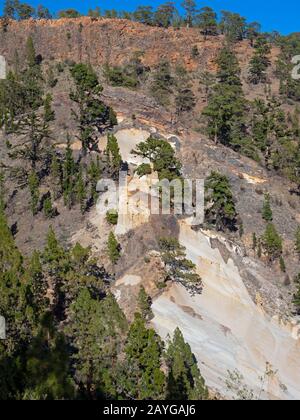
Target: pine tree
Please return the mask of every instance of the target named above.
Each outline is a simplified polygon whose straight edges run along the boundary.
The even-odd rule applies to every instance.
[[[44,165],[45,163],[48,150],[47,140],[50,134],[48,125],[40,115],[35,111],[33,111],[23,117],[15,131],[17,135],[23,136],[24,140],[18,143],[15,147],[11,148],[10,157],[14,159],[20,158],[29,163],[32,170],[35,170],[38,164],[40,163]]]
[[[153,8],[152,6],[138,6],[134,13],[133,14],[134,20],[135,20],[146,25],[153,25],[153,19],[154,15]]]
[[[52,204],[51,194],[49,194],[44,201],[43,206],[43,210],[45,217],[50,219],[50,218],[54,217],[55,213],[55,211]]]
[[[300,226],[298,226],[296,231],[295,238],[295,248],[297,253],[300,254]]]
[[[52,153],[50,170],[51,184],[54,200],[58,199],[61,195],[62,191],[62,172],[61,163],[56,152],[54,150]]]
[[[71,140],[69,135],[67,135],[67,145],[64,162],[63,169],[63,189],[64,201],[65,205],[71,208],[74,202],[75,190],[75,177],[76,171],[75,164],[71,147]]]
[[[159,238],[159,245],[161,253],[163,263],[165,264],[166,275],[166,279],[180,284],[186,288],[192,295],[201,294],[203,287],[202,281],[200,277],[196,272],[196,267],[194,263],[186,258],[186,251],[184,247],[180,245],[177,239],[170,237],[172,238]]]
[[[246,28],[247,30],[246,22],[245,18],[236,13],[232,13],[227,11],[222,11],[222,15],[220,25],[221,32],[226,36],[228,42],[238,42],[243,40],[246,34]]]
[[[205,186],[205,218],[206,222],[215,226],[217,230],[222,230],[228,229],[232,231],[236,231],[237,219],[237,212],[235,206],[234,199],[229,182],[227,177],[217,172],[213,171],[210,176],[206,179]]]
[[[269,194],[265,194],[263,207],[262,212],[262,216],[265,221],[270,222],[273,220],[273,213],[271,207],[270,200],[270,196]]]
[[[237,59],[232,51],[227,46],[221,50],[217,60],[218,70],[217,77],[219,82],[213,87],[207,107],[203,110],[203,115],[208,118],[208,126],[207,130],[209,135],[216,143],[220,142],[237,150],[243,151],[246,146],[247,137],[245,131],[245,100],[242,89],[240,78],[240,69]]]
[[[108,240],[107,247],[108,254],[110,261],[114,264],[116,264],[120,257],[121,256],[120,251],[120,245],[117,240],[113,232],[110,232]]]
[[[193,0],[183,0],[182,4],[181,5],[185,11],[185,21],[187,25],[187,27],[192,27],[193,25],[197,10],[196,8],[197,6],[195,1]]]
[[[95,204],[98,198],[97,185],[100,180],[102,172],[101,166],[100,164],[100,160],[99,156],[97,156],[96,161],[92,160],[88,169],[88,174],[90,186],[90,194],[91,204]]]
[[[11,74],[9,81],[9,85],[13,88],[10,94],[12,97],[12,102],[15,102],[17,96],[17,104],[6,106],[5,126],[8,128],[10,133],[14,133],[23,137],[22,141],[18,142],[16,146],[11,147],[10,154],[10,158],[20,158],[30,163],[32,170],[36,170],[36,166],[40,162],[45,166],[47,159],[47,146],[46,141],[50,133],[48,124],[41,115],[38,110],[43,104],[43,93],[42,86],[43,80],[40,62],[37,58],[33,40],[30,36],[26,44],[26,65],[25,69],[20,75],[16,74]]]
[[[189,112],[195,107],[196,103],[196,99],[194,94],[191,88],[192,86],[186,70],[182,67],[178,67],[176,73],[177,78],[176,79],[176,94],[175,98],[176,112],[178,116],[185,112]]]
[[[165,3],[160,5],[157,9],[154,15],[154,23],[158,26],[162,27],[167,28],[172,25],[175,16],[176,10],[173,2],[169,1]]]
[[[78,109],[76,110],[71,110],[78,127],[80,135],[80,140],[82,144],[82,151],[85,155],[89,149],[90,150],[97,147],[98,137],[98,132],[102,133],[105,129],[110,128],[116,124],[116,116],[111,107],[107,106],[101,99],[101,95],[103,88],[99,82],[98,78],[91,66],[84,64],[76,64],[71,69],[71,74],[75,83],[75,90],[71,92],[70,97],[77,105]]]
[[[48,280],[44,274],[43,269],[40,252],[34,251],[32,255],[26,268],[25,277],[29,285],[30,291],[30,303],[34,311],[35,315],[37,319],[41,320],[43,315],[49,308],[49,300],[47,296],[48,284]]]
[[[170,96],[173,92],[174,80],[173,76],[171,74],[171,70],[169,62],[165,61],[161,61],[155,70],[150,88],[150,93],[159,104],[166,107],[170,105]]]
[[[79,202],[81,210],[81,213],[84,214],[86,210],[86,187],[85,182],[83,178],[82,168],[80,168],[78,175],[78,177],[76,187],[76,197],[78,202]]]
[[[25,20],[30,18],[34,16],[35,12],[35,9],[30,5],[26,3],[22,3],[18,1],[20,0],[15,0],[16,8],[16,10],[18,17],[19,20]]]
[[[7,18],[14,19],[15,19],[16,15],[16,13],[15,0],[5,0],[3,12],[3,16]]]
[[[30,304],[29,298],[31,295],[30,286],[26,280],[23,258],[16,245],[3,210],[0,210],[0,313],[5,319],[7,331],[10,331],[5,340],[0,341],[0,358],[4,354],[8,357],[12,356],[29,341],[32,335],[34,327],[36,324],[36,315]],[[12,359],[12,366],[16,366],[15,365]]]
[[[140,289],[138,297],[138,303],[139,309],[143,318],[146,322],[150,320],[153,316],[152,310],[151,309],[152,301],[150,296],[148,296],[146,292],[144,287],[142,286]]]
[[[44,120],[47,124],[48,123],[55,120],[55,113],[52,109],[51,105],[52,101],[52,96],[49,94],[47,94],[44,101]]]
[[[26,93],[26,104],[29,110],[35,111],[42,105],[43,101],[43,95],[42,84],[43,80],[42,71],[40,63],[37,59],[36,51],[32,37],[28,37],[26,44],[26,68],[22,75],[22,79]]]
[[[150,136],[146,141],[147,142],[142,142],[137,145],[136,150],[131,151],[134,155],[141,156],[150,160],[153,165],[153,169],[158,172],[160,180],[164,179],[168,179],[170,182],[174,179],[179,179],[181,174],[181,165],[180,161],[176,158],[174,149],[167,141]]]
[[[166,355],[166,359],[168,367],[168,378],[167,382],[168,386],[167,393],[167,399],[176,400],[208,400],[208,390],[198,367],[196,359],[189,345],[185,341],[181,332],[178,327],[174,333],[173,339],[169,341]]]
[[[37,336],[34,338],[26,354],[26,364],[25,368],[27,380],[23,398],[25,400],[54,400],[71,399],[74,395],[74,390],[69,371],[69,356],[66,341],[62,333],[58,333],[54,327],[54,322],[50,313],[45,313]]]
[[[272,223],[269,223],[266,228],[265,232],[262,238],[262,244],[264,249],[268,256],[271,260],[280,257],[282,253],[282,239],[278,233],[275,227]]]
[[[89,9],[88,14],[89,17],[94,18],[100,18],[101,16],[101,10],[99,6],[95,6],[97,7],[93,10],[94,9]]]
[[[130,327],[125,348],[126,359],[124,369],[125,380],[123,382],[124,393],[127,398],[141,400],[150,400],[163,399],[165,390],[165,376],[161,368],[161,361],[163,345],[159,337],[153,329],[146,329],[145,322],[140,314],[135,314],[135,319]]]
[[[72,356],[76,382],[84,392],[82,396],[89,399],[99,397],[104,394],[109,396],[110,392],[117,392],[118,384],[113,391],[110,385],[112,381],[112,367],[116,362],[122,336],[127,328],[126,319],[117,304],[114,298],[110,295],[101,300],[98,298],[93,298],[91,292],[86,288],[82,288],[77,298],[71,305],[69,318],[65,331],[75,351]]]
[[[249,81],[254,84],[265,83],[267,78],[266,71],[270,65],[270,61],[268,57],[271,51],[271,49],[266,39],[262,36],[257,38],[254,45],[255,51],[253,56],[250,61],[249,76]]]
[[[57,239],[54,231],[51,225],[50,227],[47,235],[46,244],[42,257],[43,261],[43,262],[49,264],[50,268],[51,266],[54,271],[57,271],[62,261],[66,259],[66,254],[64,250]]]
[[[38,5],[37,12],[37,18],[40,19],[52,19],[52,16],[49,10],[49,9],[42,5]]]
[[[286,266],[283,256],[280,256],[280,261],[279,259],[280,264],[280,268],[283,273],[286,273]]]
[[[297,289],[293,297],[293,303],[295,306],[299,315],[300,311],[300,272],[295,278],[295,283],[297,287]]]
[[[217,35],[218,31],[217,15],[216,14],[212,8],[208,7],[204,7],[200,10],[200,14],[197,17],[197,22],[201,32],[204,36],[205,38],[210,35]]]
[[[31,210],[33,215],[36,215],[38,211],[39,197],[39,179],[36,173],[37,172],[32,171],[29,176],[28,179],[28,184],[31,196]]]
[[[246,27],[246,33],[247,39],[249,39],[252,47],[254,46],[254,42],[257,38],[258,37],[260,32],[261,32],[261,27],[260,23],[256,22],[250,22],[252,23],[248,23]]]
[[[108,134],[107,139],[107,145],[105,153],[107,157],[109,169],[110,172],[113,177],[116,178],[118,177],[122,162],[122,159],[117,139],[113,134]]]

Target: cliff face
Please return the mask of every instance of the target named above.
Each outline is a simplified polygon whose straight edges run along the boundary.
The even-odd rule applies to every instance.
[[[126,20],[114,19],[93,19],[85,17],[76,19],[44,20],[30,20],[19,22],[11,21],[8,26],[0,31],[0,54],[6,57],[7,61],[11,63],[17,50],[21,59],[24,58],[26,40],[29,35],[33,37],[37,53],[42,55],[44,60],[57,61],[72,60],[76,62],[89,62],[93,65],[102,65],[106,63],[113,65],[118,65],[128,61],[137,50],[144,53],[143,62],[149,66],[153,66],[164,58],[174,64],[179,63],[186,66],[189,70],[196,70],[199,65],[211,69],[214,65],[214,59],[222,44],[222,37],[209,37],[206,41],[197,29],[190,29],[182,28],[178,30],[172,28],[168,29],[147,26]],[[250,44],[246,40],[236,48],[242,62],[252,55]],[[192,58],[191,53],[193,46],[197,46],[200,54],[197,58]]]

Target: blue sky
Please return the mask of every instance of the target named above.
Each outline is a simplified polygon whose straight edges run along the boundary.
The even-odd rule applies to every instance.
[[[264,31],[269,31],[276,30],[284,34],[295,32],[300,32],[300,0],[207,0],[203,1],[199,0],[197,2],[200,7],[208,5],[214,8],[217,12],[221,10],[226,10],[238,12],[244,16],[250,21],[259,21],[262,25]],[[113,8],[121,10],[133,10],[139,5],[151,5],[155,7],[166,0],[127,0],[123,1],[117,0],[62,0],[58,1],[48,0],[25,0],[23,1],[35,6],[41,3],[53,11],[57,11],[66,8],[74,8],[84,13],[90,8],[93,8],[98,5],[103,9],[109,9]],[[182,0],[175,0],[176,6],[180,6]],[[0,0],[0,7],[3,8],[4,0]]]

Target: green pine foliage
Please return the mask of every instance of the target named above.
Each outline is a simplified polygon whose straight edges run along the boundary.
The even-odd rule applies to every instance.
[[[152,164],[153,162],[153,169],[158,172],[159,178],[160,180],[165,179],[171,181],[174,179],[179,179],[181,174],[181,164],[177,158],[176,158],[174,149],[167,141],[150,136],[146,141],[138,144],[136,150],[131,151],[134,155],[141,156],[146,159],[149,159]]]
[[[165,266],[166,274],[166,280],[170,280],[174,282],[178,283],[185,287],[192,295],[201,293],[203,288],[202,281],[200,277],[196,272],[196,266],[191,261],[186,258],[185,248],[179,244],[178,239],[172,238],[159,238],[159,246],[163,262]]]
[[[50,179],[53,196],[55,200],[59,198],[61,196],[62,192],[62,164],[58,154],[54,151],[52,151],[51,159],[50,172]]]
[[[51,313],[46,312],[43,317],[37,334],[32,341],[26,353],[25,373],[27,378],[24,393],[22,399],[27,400],[55,400],[70,399],[74,397],[74,388],[70,373],[70,365],[69,356],[64,335],[58,332],[54,327],[54,322]]]
[[[197,23],[200,30],[204,37],[210,36],[217,35],[218,31],[217,15],[211,7],[206,7],[200,8],[200,12],[197,16]]]
[[[161,106],[168,107],[170,104],[170,97],[173,92],[174,84],[175,83],[174,78],[171,73],[171,69],[170,64],[166,61],[162,61],[157,67],[153,75],[153,79],[151,84],[150,91],[151,94],[154,98]]]
[[[218,83],[212,89],[207,107],[204,109],[203,114],[208,119],[207,129],[208,135],[217,143],[219,142],[251,156],[251,148],[246,134],[245,125],[245,121],[246,101],[243,92],[240,77],[240,68],[236,57],[232,50],[226,45],[221,51],[217,59],[217,64],[218,68],[217,77]]]
[[[175,90],[175,102],[176,112],[178,116],[184,113],[192,111],[196,104],[196,98],[192,90],[192,85],[187,71],[182,67],[177,67],[176,71]]]
[[[48,195],[44,201],[43,206],[43,208],[44,216],[49,219],[53,218],[54,217],[56,213],[54,208],[53,207],[51,195],[50,193],[49,197]]]
[[[137,175],[140,177],[147,175],[150,175],[152,173],[152,169],[150,164],[146,164],[144,163],[140,165],[139,165],[137,169],[136,170]]]
[[[86,154],[88,150],[91,150],[97,147],[98,135],[106,129],[111,128],[116,122],[116,117],[111,107],[107,106],[101,99],[101,95],[103,88],[98,79],[96,74],[90,65],[82,64],[83,63],[74,65],[71,69],[71,75],[75,84],[75,89],[71,92],[70,97],[73,102],[77,104],[77,108],[71,111],[78,126],[83,153]]]
[[[133,56],[126,65],[122,66],[117,66],[111,67],[107,64],[104,68],[104,75],[109,84],[113,86],[121,86],[132,89],[135,89],[140,87],[146,82],[150,69],[143,64],[142,59],[143,53],[142,51],[138,51],[133,54]]]
[[[221,21],[219,26],[222,34],[226,36],[227,41],[230,43],[234,43],[243,40],[246,36],[247,28],[246,19],[237,13],[233,13],[228,11],[222,11]]]
[[[116,264],[120,258],[121,255],[120,250],[120,245],[117,240],[113,232],[110,232],[107,245],[107,250],[109,258],[112,264]]]
[[[90,184],[90,200],[91,204],[96,204],[97,198],[98,198],[97,185],[101,178],[102,170],[100,163],[99,155],[98,157],[97,155],[96,162],[93,158],[90,164],[87,172],[89,184]]]
[[[178,327],[175,329],[174,336],[169,341],[166,353],[166,359],[169,370],[167,382],[168,386],[167,391],[167,399],[176,400],[207,400],[209,395],[207,387],[198,367],[195,357],[192,352],[190,346],[186,343],[182,334]]]
[[[138,297],[138,304],[139,310],[144,320],[147,322],[153,318],[153,313],[151,308],[152,304],[152,301],[150,296],[146,294],[145,288],[141,285]]]
[[[77,179],[76,186],[75,185],[76,193],[76,199],[77,201],[80,205],[81,213],[84,214],[86,210],[87,206],[86,200],[87,200],[86,184],[84,179],[83,176],[82,169],[80,168]]]
[[[282,247],[283,245],[281,236],[278,233],[273,223],[268,223],[264,234],[261,239],[263,248],[268,257],[272,260],[280,257],[282,253]]]
[[[121,169],[122,159],[117,139],[113,134],[108,134],[107,139],[107,146],[105,152],[107,159],[109,170],[111,174],[114,178],[118,177],[120,169]]]
[[[249,76],[249,81],[254,84],[263,83],[267,82],[267,73],[266,75],[267,70],[270,65],[269,55],[271,51],[270,45],[266,39],[262,35],[256,39],[254,46],[255,51],[253,56],[250,61]]]
[[[51,105],[53,100],[51,95],[49,94],[47,94],[44,100],[44,120],[47,124],[48,123],[55,120],[55,113],[52,109],[52,107]]]
[[[36,173],[37,172],[32,171],[29,176],[28,179],[28,184],[30,192],[31,198],[31,210],[33,215],[36,215],[38,211],[39,199],[39,179]]]
[[[98,398],[103,393],[109,394],[113,371],[112,366],[118,355],[118,351],[121,343],[122,334],[126,331],[127,324],[125,318],[111,294],[101,300],[93,296],[91,292],[86,288],[82,288],[79,293],[77,299],[70,305],[70,316],[65,331],[75,351],[72,356],[72,366],[75,372],[76,383],[82,388],[84,398]]]
[[[237,230],[237,213],[234,200],[229,181],[226,176],[214,171],[207,178],[205,184],[205,222],[214,226],[218,231],[222,231],[226,230],[235,231]]]
[[[280,261],[279,259],[280,267],[281,271],[284,273],[286,273],[286,266],[283,256],[280,256]]]
[[[115,210],[109,210],[106,214],[106,218],[107,222],[111,225],[117,225],[118,223],[118,212]]]
[[[272,222],[273,218],[273,214],[270,202],[270,196],[269,194],[265,194],[263,206],[262,212],[262,216],[264,220],[268,222]]]
[[[134,321],[129,330],[126,342],[125,351],[126,358],[124,368],[130,368],[130,375],[126,375],[124,382],[124,392],[127,397],[140,400],[158,399],[159,400],[164,398],[165,386],[166,380],[165,375],[161,368],[161,361],[163,353],[163,343],[159,337],[153,329],[147,329],[145,325],[145,321],[140,314],[136,313]]]
[[[300,314],[300,272],[295,278],[295,284],[297,288],[296,292],[294,293],[293,302],[294,305],[298,314]]]
[[[74,203],[75,197],[76,170],[76,167],[71,147],[71,141],[69,135],[67,137],[67,145],[64,162],[63,169],[63,189],[64,201],[65,205],[71,208]]]

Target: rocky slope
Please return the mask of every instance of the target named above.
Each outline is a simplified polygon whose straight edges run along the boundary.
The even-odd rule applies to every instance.
[[[151,216],[143,201],[134,199],[136,191],[140,190],[144,196],[149,179],[138,180],[131,172],[129,179],[130,184],[129,214],[120,216],[116,232],[122,246],[122,257],[116,267],[110,267],[105,251],[106,243],[110,228],[97,207],[84,217],[74,208],[71,213],[61,206],[58,217],[52,223],[63,243],[80,241],[83,246],[91,246],[95,255],[108,269],[115,271],[116,280],[113,290],[127,317],[131,319],[136,308],[136,298],[141,284],[152,297],[154,317],[152,323],[163,338],[179,326],[197,358],[202,372],[210,388],[228,397],[232,396],[226,387],[227,370],[237,370],[243,375],[246,386],[253,390],[257,398],[300,399],[300,354],[299,319],[293,316],[292,298],[294,290],[293,278],[299,271],[299,261],[293,247],[294,233],[300,220],[299,197],[290,195],[288,182],[266,171],[256,163],[206,139],[204,135],[191,129],[193,122],[188,121],[174,126],[171,112],[158,106],[145,90],[135,91],[105,85],[104,98],[117,111],[119,124],[115,129],[123,159],[133,165],[137,163],[130,153],[137,143],[146,139],[151,132],[159,133],[175,145],[186,177],[204,178],[215,168],[228,176],[237,202],[237,208],[244,225],[244,233],[242,237],[228,235],[222,236],[210,231],[192,230],[184,221],[169,217]],[[13,22],[0,32],[0,52],[12,66],[16,47],[21,61],[24,57],[24,45],[29,34],[33,37],[37,52],[43,57],[45,67],[55,62],[76,61],[91,62],[99,71],[104,64],[119,65],[125,63],[137,51],[144,51],[143,63],[152,67],[165,57],[173,64],[184,64],[187,69],[198,72],[215,68],[214,60],[222,44],[222,37],[203,38],[197,30],[149,28],[136,23],[119,20],[81,18],[55,21],[37,21]],[[168,235],[177,237],[186,248],[188,256],[195,264],[204,284],[203,295],[192,297],[179,285],[170,285],[162,291],[158,286],[164,274],[158,251],[157,238]],[[8,214],[11,225],[18,220],[17,243],[25,253],[42,247],[49,223],[41,216],[31,217],[25,203],[29,202],[28,191],[14,191],[10,198]],[[252,249],[252,234],[262,235],[265,225],[260,215],[265,191],[271,193],[274,221],[284,241],[284,255],[288,273],[281,273],[278,262],[270,266],[264,259],[258,260]],[[65,131],[72,133],[73,150],[78,151],[79,146],[74,134],[76,129],[71,119],[69,94],[70,80],[67,71],[59,77],[57,86],[53,90],[53,106],[57,116],[53,137],[57,147],[65,147]],[[241,66],[245,93],[248,99],[265,96],[261,86],[250,87],[246,82],[247,66],[252,53],[248,40],[235,46]],[[206,101],[200,95],[193,119],[197,119]],[[269,74],[273,74],[278,50],[273,47]],[[195,60],[191,56],[191,49],[194,44],[198,47],[200,54]],[[271,88],[274,93],[278,93],[278,82],[275,78]],[[99,137],[99,149],[104,150],[106,139]],[[5,151],[1,143],[1,152],[5,162]],[[109,197],[102,195],[102,202]]]
[[[148,208],[144,206],[144,201],[136,198],[137,193],[145,193],[147,177],[140,179],[129,176],[128,181],[128,213],[120,218],[115,230],[122,245],[122,257],[115,269],[116,279],[113,291],[120,305],[129,319],[134,315],[139,287],[143,285],[152,298],[154,318],[151,323],[165,340],[179,326],[196,356],[205,379],[213,392],[229,398],[237,396],[226,386],[230,373],[237,372],[243,377],[242,385],[258,399],[299,399],[300,333],[298,319],[292,316],[290,304],[293,286],[285,285],[284,278],[277,266],[270,266],[255,258],[247,241],[230,238],[210,231],[195,231],[184,221],[171,217],[150,216]],[[203,293],[192,297],[182,286],[169,284],[164,291],[157,286],[163,277],[163,267],[158,253],[157,238],[169,235],[177,237],[187,251],[187,255],[196,265],[204,284]],[[110,229],[98,210],[109,197],[107,192],[102,197],[88,223],[88,228],[83,228],[73,238],[74,242],[79,240],[86,246],[92,246],[96,255],[107,264],[104,257],[107,237]],[[266,175],[246,167],[241,178],[241,163],[246,166],[249,162],[242,158],[235,162],[238,156],[233,154],[230,169],[232,178],[246,188],[262,187],[262,180],[272,188],[276,188],[276,183]],[[144,125],[139,128],[128,128],[129,121],[123,123],[127,128],[120,126],[117,131],[121,151],[130,162],[133,157],[127,150],[135,145],[138,133],[141,139],[148,133],[155,131],[154,127]],[[253,226],[252,217],[260,218],[249,212],[243,215],[246,226]],[[206,160],[210,147],[198,149]],[[179,137],[178,140],[182,148],[186,139]],[[288,209],[288,217],[293,217]],[[286,228],[286,238],[290,234]],[[167,138],[171,133],[164,133]]]

